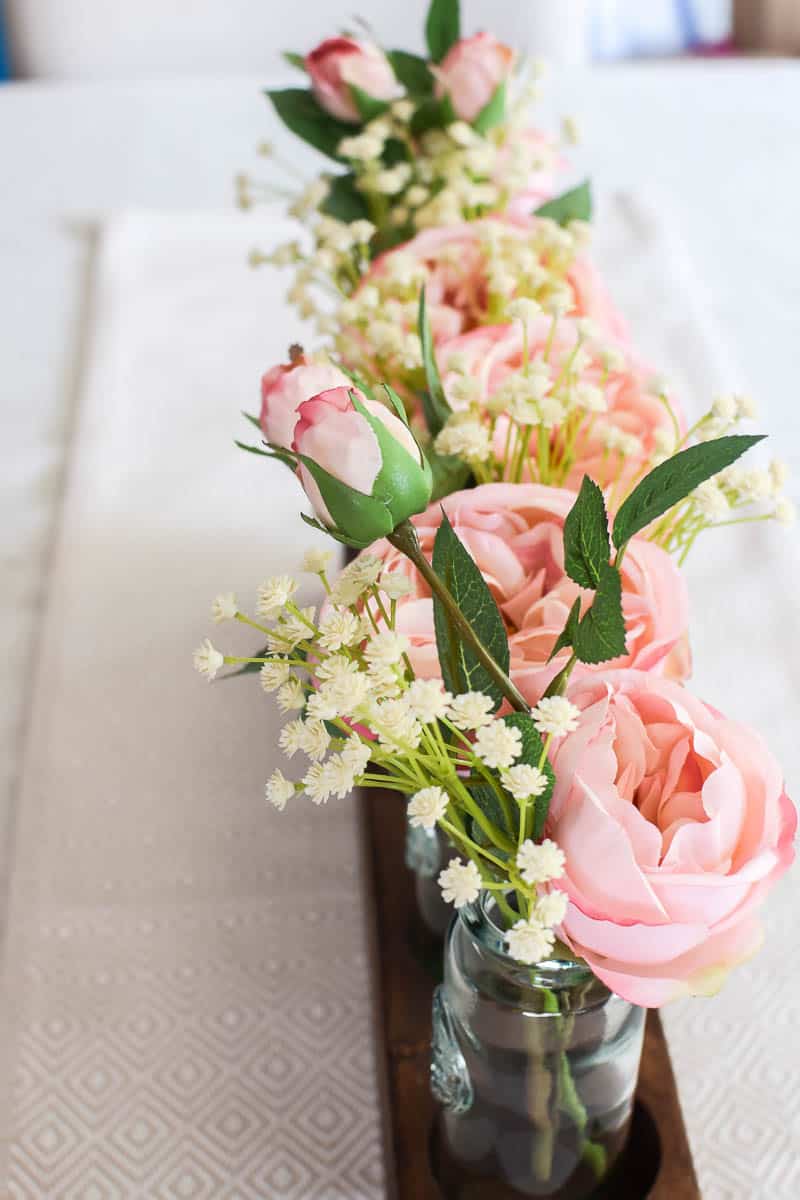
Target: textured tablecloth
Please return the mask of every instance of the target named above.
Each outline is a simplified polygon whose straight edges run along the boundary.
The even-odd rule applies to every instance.
[[[369,908],[352,802],[273,814],[259,798],[275,750],[275,710],[251,680],[206,687],[188,669],[188,649],[206,632],[206,602],[220,588],[250,593],[264,573],[290,568],[312,536],[297,519],[298,491],[276,465],[236,454],[229,441],[235,408],[249,404],[259,371],[297,331],[282,305],[264,306],[264,282],[241,267],[255,227],[236,218],[129,216],[111,224],[102,239],[94,296],[90,358],[40,660],[21,800],[6,978],[14,1060],[10,1180],[13,1197],[367,1197],[383,1195],[384,1161],[368,957]],[[760,1118],[790,1078],[781,1064],[780,996],[792,985],[785,953],[792,910],[790,883],[771,907],[769,949],[716,1000],[681,1005],[665,1015],[691,1131],[709,1110],[706,1080],[735,1045],[737,1076],[712,1137],[702,1138],[700,1173],[715,1180],[707,1195],[757,1195],[765,1180]],[[709,535],[691,565],[698,691],[766,728],[786,761],[793,753],[786,703],[798,666],[781,642],[796,582],[791,544],[760,529]],[[737,380],[707,319],[681,245],[647,207],[623,198],[601,217],[598,251],[645,353],[672,370],[678,392],[702,397]],[[785,1153],[769,1195],[796,1196],[799,1178]]]

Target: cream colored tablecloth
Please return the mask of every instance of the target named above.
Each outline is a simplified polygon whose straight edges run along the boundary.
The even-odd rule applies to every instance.
[[[274,707],[251,680],[206,687],[189,666],[190,649],[208,632],[207,605],[217,591],[233,588],[249,596],[263,575],[292,568],[313,537],[297,518],[298,492],[278,466],[239,454],[232,446],[238,408],[255,408],[257,375],[298,333],[274,280],[242,266],[248,246],[276,236],[239,217],[128,215],[108,224],[99,249],[89,359],[61,530],[50,578],[19,807],[5,980],[14,1084],[10,1097],[10,1192],[13,1197],[101,1200],[121,1198],[360,1200],[384,1195],[386,1174],[369,969],[369,899],[351,802],[277,815],[262,802],[263,782],[276,755]],[[796,1197],[800,1187],[789,1061],[782,1054],[790,1005],[794,880],[787,880],[772,902],[767,950],[716,999],[668,1010],[667,1025],[705,1193],[709,1198]],[[763,727],[791,776],[798,760],[792,721],[798,663],[785,635],[797,586],[796,546],[784,535],[759,528],[709,536],[690,563],[698,689],[708,700]],[[680,244],[646,205],[624,200],[601,211],[599,251],[643,349],[675,378],[690,410],[706,403],[710,389],[742,383],[724,353]],[[219,642],[251,645],[245,631],[223,629]],[[722,1089],[720,1063],[731,1073]]]

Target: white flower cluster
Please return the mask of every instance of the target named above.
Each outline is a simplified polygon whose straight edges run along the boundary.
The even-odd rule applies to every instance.
[[[519,961],[532,966],[545,958],[551,953],[555,943],[555,928],[561,924],[565,918],[568,901],[566,893],[552,888],[540,894],[528,915],[515,922],[506,934],[506,941],[510,954]],[[524,881],[533,886],[547,884],[563,875],[566,860],[562,851],[551,839],[545,839],[541,844],[535,844],[529,840],[524,841],[516,856],[516,864]]]

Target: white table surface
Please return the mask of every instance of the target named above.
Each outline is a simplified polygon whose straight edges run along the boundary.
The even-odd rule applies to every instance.
[[[0,295],[0,423],[4,456],[0,477],[5,519],[0,527],[3,584],[0,629],[7,671],[0,710],[0,828],[12,829],[14,784],[24,730],[28,680],[36,646],[37,620],[46,591],[49,550],[58,515],[80,374],[86,279],[92,245],[86,229],[104,214],[123,207],[220,209],[231,203],[233,172],[253,164],[253,147],[260,138],[279,136],[260,93],[263,79],[185,80],[172,84],[12,85],[0,89],[0,154],[4,169],[0,203],[0,257],[3,285]],[[800,438],[795,393],[800,357],[798,322],[800,247],[796,229],[800,166],[800,65],[776,62],[712,63],[618,67],[554,79],[550,91],[558,110],[581,116],[587,142],[579,157],[601,190],[624,186],[645,190],[672,213],[706,288],[721,329],[734,350],[752,393],[763,401],[775,447],[800,475]],[[728,1199],[758,1195],[751,1182],[738,1188],[721,1155],[703,1154],[704,1129],[695,1127],[689,1131],[707,1166],[705,1195]],[[2,864],[7,871],[9,838],[5,837]],[[753,1154],[769,1154],[769,1147],[753,1145]],[[799,1119],[790,1104],[787,1121]]]

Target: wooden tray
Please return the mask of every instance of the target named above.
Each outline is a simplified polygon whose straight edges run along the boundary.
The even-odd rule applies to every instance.
[[[363,804],[369,854],[372,862],[380,983],[380,1012],[388,1089],[388,1120],[393,1145],[397,1200],[446,1200],[446,1195],[435,1178],[432,1163],[437,1158],[435,1128],[437,1108],[430,1094],[428,1079],[433,972],[425,966],[442,952],[432,941],[427,941],[417,914],[413,877],[404,865],[405,813],[396,796],[375,791],[364,795]],[[597,1193],[613,1200],[701,1200],[661,1021],[653,1010],[648,1015],[636,1107],[629,1144],[611,1188]],[[491,1200],[493,1189],[489,1183],[473,1194]]]

